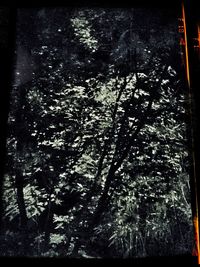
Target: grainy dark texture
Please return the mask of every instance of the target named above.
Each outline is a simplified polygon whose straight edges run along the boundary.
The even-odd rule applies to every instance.
[[[42,8],[40,9],[22,9],[18,10],[16,52],[16,62],[9,116],[9,132],[7,140],[7,167],[4,182],[3,198],[4,210],[1,255],[18,256],[24,255],[35,256],[82,258],[121,258],[191,254],[193,243],[189,174],[191,161],[189,150],[189,136],[187,127],[188,113],[187,92],[182,77],[177,18],[163,9],[103,8]]]

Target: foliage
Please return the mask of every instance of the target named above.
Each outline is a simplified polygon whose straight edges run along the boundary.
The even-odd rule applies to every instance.
[[[163,13],[158,11],[152,17],[151,10],[128,9],[50,9],[45,8],[26,11],[19,10],[17,46],[30,64],[29,73],[23,73],[22,55],[20,54],[16,64],[16,80],[13,86],[9,118],[9,134],[7,140],[7,166],[4,184],[4,234],[1,238],[6,239],[7,254],[56,257],[138,257],[184,253],[191,252],[192,242],[192,230],[189,179],[190,160],[188,152],[189,137],[186,125],[187,117],[187,97],[184,85],[181,81],[181,71],[173,59],[179,60],[178,39],[176,25],[172,18],[168,18],[164,27],[162,20]],[[16,235],[19,239],[17,253],[12,247]],[[26,18],[34,29],[27,29]],[[141,14],[145,15],[144,20],[140,20]]]

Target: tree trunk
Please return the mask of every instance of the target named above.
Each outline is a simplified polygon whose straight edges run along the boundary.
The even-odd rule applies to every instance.
[[[127,156],[135,140],[135,139],[143,126],[144,126],[145,122],[145,120],[141,120],[137,127],[137,128],[131,136],[128,143],[125,147],[124,151],[122,153],[121,157],[115,163],[115,157],[118,151],[118,146],[116,146],[115,151],[111,165],[109,172],[107,176],[103,193],[100,198],[98,204],[94,217],[93,221],[92,222],[91,227],[94,227],[98,222],[103,212],[106,208],[108,200],[108,194],[111,184],[112,181],[114,177],[115,173],[120,167]],[[151,100],[150,98],[149,103],[145,113],[145,115],[148,114],[148,113],[151,108],[153,102],[153,98],[151,96]]]
[[[23,188],[24,186],[24,178],[21,174],[19,170],[16,170],[16,176],[15,180],[17,192],[17,202],[19,210],[20,220],[20,227],[21,231],[22,245],[20,253],[21,254],[25,257],[28,253],[28,246],[29,244],[27,236],[27,224],[28,220],[25,203],[24,198]]]
[[[52,189],[49,195],[47,210],[45,221],[44,224],[45,222],[44,229],[44,243],[43,252],[45,252],[49,250],[50,237],[53,221],[53,214],[52,207],[51,194],[53,191]]]
[[[25,205],[23,189],[24,183],[24,178],[21,174],[19,170],[16,170],[16,176],[15,180],[17,192],[17,201],[19,210],[20,218],[20,224],[21,228],[26,228],[28,219]]]
[[[100,219],[102,214],[106,209],[108,202],[108,194],[111,184],[113,178],[115,173],[115,169],[113,163],[112,165],[107,176],[106,183],[105,181],[105,186],[103,192],[103,193],[100,198],[94,216],[91,224],[90,227],[93,228],[97,225]]]
[[[144,256],[146,256],[146,221],[148,213],[148,204],[144,202],[142,204],[141,202],[139,209],[138,208],[139,222],[139,230],[141,233],[141,239],[142,243],[141,250],[141,254]]]

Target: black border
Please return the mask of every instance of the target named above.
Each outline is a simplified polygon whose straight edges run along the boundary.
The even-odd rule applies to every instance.
[[[9,94],[11,87],[13,68],[15,43],[16,8],[23,8],[54,7],[56,6],[71,7],[121,7],[162,8],[172,10],[173,7],[174,12],[180,12],[182,2],[181,0],[167,1],[149,0],[116,1],[112,2],[108,0],[107,1],[89,0],[76,0],[72,1],[64,0],[51,1],[41,0],[36,0],[31,2],[17,1],[4,1],[0,6],[0,7],[6,10],[8,21],[0,30],[1,31],[8,31],[7,43],[6,47],[1,48],[0,53],[0,193],[1,193],[5,159],[6,148],[7,119],[9,108]],[[189,60],[191,74],[192,88],[194,96],[194,135],[196,164],[197,188],[199,187],[200,173],[200,148],[200,119],[199,115],[200,113],[200,63],[193,50],[193,37],[195,33],[195,27],[198,22],[200,26],[200,14],[197,1],[184,0],[185,6],[188,29],[188,38]],[[176,264],[179,266],[197,266],[197,258],[191,255],[180,255],[182,256],[158,257],[152,257],[141,259],[101,259],[97,260],[58,258],[41,258],[9,257],[1,257],[0,262],[4,261],[7,263],[31,263],[35,264],[39,262],[42,264],[50,263],[55,264],[59,263],[73,265],[78,264],[99,264],[101,265],[105,263],[118,264],[127,264],[133,266],[157,265],[161,266],[166,264],[167,266]],[[194,194],[191,201],[194,203]],[[199,202],[199,192],[198,190],[198,204]],[[0,201],[0,213],[2,207]],[[0,225],[0,232],[1,230],[1,223]]]

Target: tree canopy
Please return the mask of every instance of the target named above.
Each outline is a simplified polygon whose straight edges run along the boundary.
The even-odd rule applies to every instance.
[[[7,166],[4,182],[3,200],[4,208],[1,255],[55,256],[84,258],[113,257],[138,257],[190,253],[193,245],[189,175],[191,161],[189,150],[189,136],[187,127],[188,115],[187,91],[183,81],[182,75],[176,18],[164,16],[163,10],[114,8],[75,8],[67,9],[42,8],[38,9],[18,9],[15,80],[13,85],[8,122],[9,130],[7,141]]]

